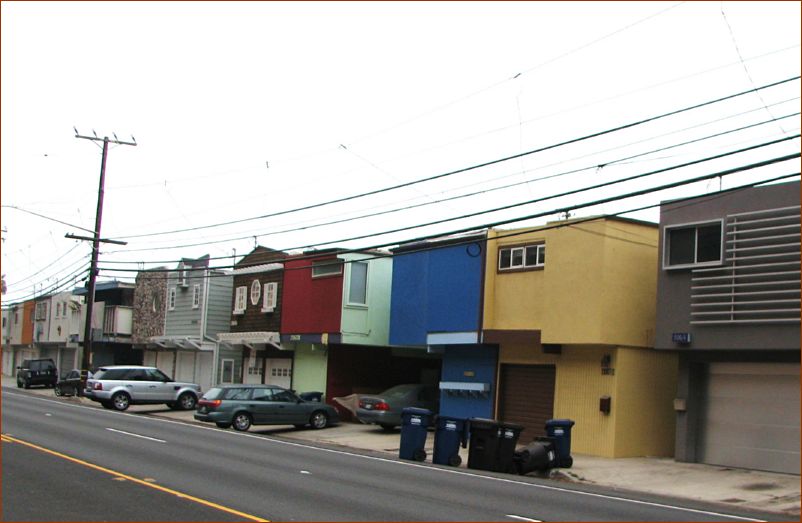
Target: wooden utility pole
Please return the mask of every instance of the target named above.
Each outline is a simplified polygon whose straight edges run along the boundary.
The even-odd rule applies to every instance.
[[[104,193],[104,187],[106,164],[109,143],[136,146],[137,144],[132,135],[132,142],[120,141],[115,134],[113,140],[106,136],[100,139],[93,131],[94,137],[80,135],[74,127],[76,138],[85,139],[98,142],[103,141],[101,166],[95,226],[92,239],[92,251],[86,307],[86,315],[81,370],[88,371],[92,362],[92,319],[95,294],[95,289],[99,251],[99,244],[103,242],[121,243],[108,240],[101,240],[100,235]]]

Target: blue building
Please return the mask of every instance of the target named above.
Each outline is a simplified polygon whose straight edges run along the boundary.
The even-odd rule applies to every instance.
[[[440,385],[440,413],[447,416],[488,418],[493,417],[498,349],[496,345],[481,344],[483,284],[484,265],[486,256],[486,232],[481,232],[406,245],[394,250],[394,263],[389,336],[391,345],[414,346],[426,346],[429,352],[443,355]]]

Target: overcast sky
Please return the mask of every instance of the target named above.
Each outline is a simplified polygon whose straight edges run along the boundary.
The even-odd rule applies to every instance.
[[[83,135],[135,140],[138,146],[112,145],[108,154],[101,237],[127,241],[127,246],[104,244],[101,250],[101,279],[133,280],[135,269],[176,265],[179,258],[211,254],[215,265],[229,265],[258,244],[278,249],[373,246],[543,213],[541,218],[503,226],[509,228],[558,219],[556,209],[799,152],[799,138],[632,182],[385,235],[380,233],[526,202],[799,134],[799,80],[593,138],[391,191],[268,218],[248,219],[326,202],[507,158],[798,76],[800,72],[800,2],[225,2],[53,2],[3,2],[1,6],[2,270],[9,288],[3,304],[30,298],[35,293],[71,288],[86,277],[91,244],[63,237],[67,233],[87,235],[94,227],[101,156],[99,144],[74,137],[73,125]],[[799,159],[733,176],[574,211],[575,216],[614,213],[799,171]],[[656,222],[656,208],[625,215]],[[407,207],[413,208],[360,219],[343,220]]]

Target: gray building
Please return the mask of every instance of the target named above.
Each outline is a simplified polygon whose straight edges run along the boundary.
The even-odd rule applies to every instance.
[[[177,380],[198,383],[205,391],[218,381],[215,377],[217,373],[214,355],[218,333],[229,332],[230,322],[230,304],[232,288],[232,276],[224,271],[209,269],[209,255],[196,259],[183,259],[175,270],[164,272],[154,271],[138,278],[138,305],[146,310],[139,313],[136,340],[145,350],[143,363],[156,366]],[[159,329],[158,323],[163,319],[163,329]],[[158,298],[163,291],[163,300]]]
[[[745,189],[668,202],[661,204],[656,349],[679,352],[679,380],[675,406],[677,418],[675,458],[682,461],[800,474],[800,182],[793,182]]]

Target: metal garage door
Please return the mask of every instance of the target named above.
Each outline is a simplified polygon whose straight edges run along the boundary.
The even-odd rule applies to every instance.
[[[715,363],[710,365],[703,393],[698,454],[700,462],[712,464],[788,473],[800,474],[800,366],[795,364]]]
[[[553,417],[553,410],[556,367],[548,365],[518,365],[502,364],[499,388],[500,397],[499,408],[499,419],[506,422],[516,423],[526,427],[519,439],[519,443],[528,443],[536,436],[545,436],[544,423]]]

